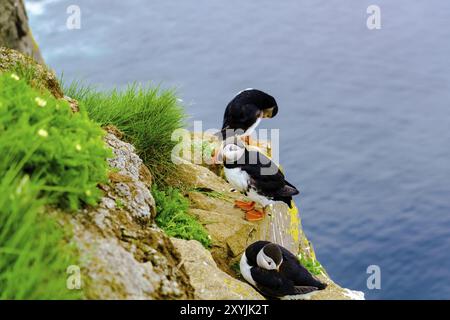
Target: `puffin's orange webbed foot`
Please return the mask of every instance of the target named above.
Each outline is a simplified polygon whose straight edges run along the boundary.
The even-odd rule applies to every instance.
[[[246,220],[251,221],[259,221],[263,219],[264,217],[264,212],[256,210],[252,209],[254,210],[247,211],[245,216]]]
[[[235,207],[237,207],[245,211],[249,211],[254,209],[255,205],[255,203],[254,201],[250,202],[241,201],[239,200],[235,200]]]

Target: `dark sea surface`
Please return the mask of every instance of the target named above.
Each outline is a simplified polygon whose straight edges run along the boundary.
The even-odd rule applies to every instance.
[[[315,247],[319,259],[333,279],[342,286],[364,291],[368,299],[431,298],[450,298],[450,1],[370,0],[317,0],[251,1],[223,0],[169,1],[53,0],[29,1],[28,6],[31,26],[47,63],[67,80],[82,79],[103,88],[122,87],[132,81],[147,82],[176,88],[193,120],[203,120],[204,128],[221,126],[224,107],[237,91],[249,87],[260,88],[275,96],[281,109],[277,117],[263,122],[261,128],[281,128],[281,160],[289,180],[303,192],[297,200],[305,230]],[[382,30],[368,30],[366,9],[371,3],[381,6]],[[71,4],[79,5],[82,13],[81,30],[68,30],[66,8]],[[369,290],[366,285],[368,265],[378,265],[381,269],[381,290]]]

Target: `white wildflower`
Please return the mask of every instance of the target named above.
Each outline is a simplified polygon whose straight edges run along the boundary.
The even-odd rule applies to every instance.
[[[47,101],[39,97],[37,97],[36,96],[35,101],[38,105],[38,106],[43,107],[45,107],[47,105]]]
[[[48,132],[44,129],[39,129],[37,133],[38,133],[38,135],[45,138],[48,137]]]

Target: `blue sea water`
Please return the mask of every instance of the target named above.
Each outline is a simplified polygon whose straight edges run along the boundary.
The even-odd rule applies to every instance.
[[[226,104],[237,91],[251,86],[265,90],[277,98],[281,110],[275,119],[261,123],[263,128],[281,128],[281,161],[291,182],[303,192],[298,202],[305,231],[315,246],[318,257],[333,279],[342,286],[364,291],[368,299],[450,299],[450,43],[450,2],[443,0],[414,1],[362,0],[295,0],[273,1],[203,0],[189,1],[145,0],[111,1],[26,0],[31,26],[47,62],[68,81],[80,78],[104,88],[121,87],[132,81],[155,83],[177,88],[193,120],[203,120],[205,127],[219,127]],[[382,29],[368,31],[366,8],[372,4],[380,5]],[[76,3],[81,9],[81,30],[66,29],[67,7]],[[381,269],[381,289],[369,290],[366,285],[368,265],[378,265]]]

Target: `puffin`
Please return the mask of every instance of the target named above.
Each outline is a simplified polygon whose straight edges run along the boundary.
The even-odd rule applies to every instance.
[[[221,138],[221,145],[213,151],[211,155],[211,163],[216,165],[220,163],[218,159],[219,150],[223,147],[223,141],[230,137],[237,136],[244,141],[247,145],[251,145],[250,137],[263,118],[272,118],[276,116],[278,112],[278,106],[274,97],[260,90],[251,88],[247,88],[239,92],[228,104],[224,112],[222,128],[216,135]]]
[[[268,94],[260,90],[249,88],[240,92],[230,101],[225,110],[221,132],[224,140],[227,134],[227,130],[232,130],[232,136],[239,132],[241,137],[248,138],[254,131],[263,118],[274,118],[278,112],[278,107],[275,98]]]
[[[269,298],[292,300],[308,299],[315,292],[326,288],[327,284],[320,281],[313,276],[299,261],[295,255],[285,248],[279,245],[266,241],[257,241],[247,247],[240,260],[240,271],[245,280],[252,285],[265,296]]]
[[[263,219],[264,213],[266,207],[273,204],[278,201],[286,203],[291,208],[293,207],[292,200],[293,196],[299,194],[297,188],[287,181],[284,175],[276,164],[266,156],[257,150],[248,150],[241,140],[234,137],[233,141],[226,143],[221,152],[224,169],[224,174],[228,182],[232,185],[234,189],[243,193],[253,201],[249,202],[236,200],[235,205],[246,212],[246,219],[249,221],[257,221]],[[258,204],[264,209],[261,211],[256,209],[256,204]]]

